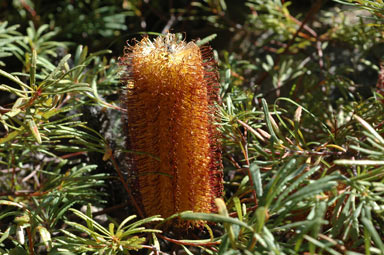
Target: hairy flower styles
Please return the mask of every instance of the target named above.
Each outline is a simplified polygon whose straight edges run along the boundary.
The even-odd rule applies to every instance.
[[[160,36],[151,41],[147,36],[133,46],[126,47],[120,64],[125,67],[122,80],[126,85],[127,91],[124,97],[123,103],[127,111],[125,125],[127,133],[127,144],[130,150],[135,152],[128,154],[132,167],[131,172],[136,178],[138,191],[144,211],[147,216],[159,214],[166,217],[178,212],[189,210],[197,212],[211,212],[215,210],[214,199],[222,194],[222,186],[221,155],[218,141],[219,135],[217,130],[216,105],[218,101],[218,80],[214,62],[209,47],[200,48],[193,42],[178,41],[173,33],[164,36]]]

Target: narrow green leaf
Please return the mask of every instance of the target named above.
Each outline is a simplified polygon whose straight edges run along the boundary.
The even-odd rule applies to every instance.
[[[217,37],[217,34],[213,34],[211,35],[210,35],[202,39],[197,41],[196,44],[199,46],[201,46],[208,43],[213,40]]]
[[[256,215],[257,222],[256,223],[256,232],[260,234],[263,228],[265,223],[265,219],[268,212],[268,209],[266,207],[260,206],[262,207],[257,208],[255,213]]]
[[[52,244],[51,235],[49,231],[44,227],[43,226],[39,226],[37,227],[40,235],[41,239],[43,242],[45,246],[48,251],[52,248]]]
[[[8,227],[4,233],[3,232],[0,238],[0,244],[6,239],[9,237],[11,227]]]
[[[248,230],[253,232],[253,228],[248,225],[245,223],[235,218],[229,217],[227,217],[217,214],[201,213],[187,212],[183,212],[179,214],[176,215],[178,216],[182,219],[191,220],[205,220],[211,222],[219,222],[224,223],[224,222],[238,225],[247,229]]]
[[[32,52],[31,58],[30,75],[30,86],[34,88],[35,87],[36,77],[35,78],[36,72],[36,66],[37,54],[35,49],[33,49]]]
[[[2,138],[0,138],[0,144],[2,144],[12,140],[16,137],[21,133],[21,130],[16,130],[14,131],[13,131],[6,136]]]
[[[40,145],[42,142],[41,136],[37,126],[35,122],[32,118],[28,119],[27,121],[29,128],[35,139]]]
[[[328,248],[329,244],[325,244],[315,239],[310,236],[306,235],[303,237],[311,243],[315,245],[320,248],[325,250],[331,254],[336,255],[342,255],[342,254],[333,249],[329,247]]]
[[[24,207],[20,204],[15,202],[4,200],[0,200],[0,205],[10,206],[14,206],[19,208],[23,208]]]
[[[363,119],[356,115],[352,116],[358,121],[359,121],[361,125],[369,131],[377,140],[379,142],[384,146],[384,138],[376,132],[376,130],[367,122]]]
[[[338,160],[335,160],[334,163],[340,165],[360,165],[364,166],[369,165],[384,165],[384,160],[355,160],[342,159]]]
[[[240,221],[243,221],[243,215],[240,199],[238,197],[234,197],[233,200],[235,206],[236,212]]]
[[[381,237],[373,225],[372,221],[365,217],[364,216],[361,220],[363,224],[369,233],[372,238],[374,242],[380,250],[382,255],[383,253],[384,255],[384,245],[382,239],[381,241]]]
[[[96,240],[105,239],[110,237],[107,235],[102,235],[98,233],[95,231],[91,230],[88,228],[78,223],[74,222],[66,221],[67,224],[79,230],[84,232],[90,236],[91,236]]]
[[[306,169],[307,165],[303,165],[296,171],[295,171],[288,177],[285,179],[291,180],[292,178],[296,178],[293,182],[288,185],[287,186],[285,190],[279,195],[277,199],[273,204],[272,208],[274,208],[277,210],[283,206],[284,206],[284,203],[281,204],[282,201],[297,188],[305,181],[321,167],[319,166],[313,167],[303,174],[300,174]]]
[[[159,242],[155,233],[152,233],[152,236],[153,244],[156,249],[156,250],[160,250],[160,242]]]
[[[289,162],[282,166],[265,187],[265,190],[267,190],[266,195],[264,192],[264,195],[260,201],[260,205],[267,206],[265,207],[269,208],[272,202],[275,199],[276,195],[280,193],[284,187],[284,184],[290,180],[289,178],[286,178],[290,173],[296,169],[297,165],[297,160],[293,157]]]
[[[112,236],[115,235],[114,228],[115,230],[115,225],[113,223],[109,223],[109,231]]]
[[[287,198],[288,201],[299,201],[304,198],[306,197],[310,197],[316,194],[329,190],[336,185],[337,185],[337,181],[335,181],[330,180],[326,182],[322,181],[316,181],[300,189],[296,192]]]
[[[137,217],[136,215],[131,215],[124,219],[118,227],[116,231],[117,232],[124,228],[125,224]]]
[[[128,230],[122,233],[120,233],[120,239],[122,239],[128,236],[133,236],[134,234],[147,233],[160,233],[163,231],[156,229],[147,229],[144,227],[139,227],[141,228],[136,228],[132,230]]]
[[[159,216],[160,215],[155,215],[150,217],[149,217],[136,221],[125,227],[122,229],[134,229],[139,226],[146,224],[152,223],[157,221],[161,221],[164,219]]]
[[[255,190],[258,198],[262,197],[263,193],[262,181],[261,179],[260,170],[258,166],[255,162],[252,162],[249,169],[252,179],[252,183]]]
[[[108,231],[98,223],[88,216],[82,213],[82,212],[72,208],[68,210],[70,210],[76,214],[78,216],[87,222],[87,224],[89,224],[93,227],[98,230],[103,234],[107,236],[109,236],[110,235]],[[94,232],[93,230],[92,232]]]
[[[32,87],[30,87],[24,83],[17,77],[10,74],[0,69],[0,75],[1,75],[11,80],[19,85],[23,88],[29,91],[33,90],[30,88]]]
[[[186,253],[186,254],[190,255],[194,255],[185,245],[181,245],[181,246]]]
[[[273,127],[271,122],[270,115],[271,117],[266,100],[263,97],[262,102],[262,103],[265,119],[265,121],[267,125],[268,130],[272,137],[274,142],[280,141],[279,140],[276,135]]]

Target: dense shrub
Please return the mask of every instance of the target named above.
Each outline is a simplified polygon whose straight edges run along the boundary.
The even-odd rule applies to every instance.
[[[16,0],[0,2],[0,254],[151,254],[337,254],[384,254],[384,173],[384,110],[383,27],[384,3],[374,0],[295,1],[271,0],[251,0],[242,2],[229,0],[178,1],[114,0],[68,0],[54,1],[32,0]],[[117,64],[127,42],[133,44],[144,35],[151,37],[169,32],[177,34],[181,40],[194,40],[198,46],[211,45],[218,65],[221,86],[220,125],[224,171],[224,198],[216,201],[218,213],[181,212],[165,220],[158,216],[141,217],[134,187],[136,180],[130,171],[131,165],[125,154],[136,153],[126,146],[122,121],[125,110],[120,102],[125,90],[120,81],[121,69]],[[170,228],[167,222],[177,217],[181,220],[204,220],[204,227],[185,231]]]

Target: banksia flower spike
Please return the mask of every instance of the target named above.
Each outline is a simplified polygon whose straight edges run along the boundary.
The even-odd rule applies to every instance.
[[[124,56],[120,60],[121,65],[125,68],[121,79],[126,85],[126,92],[123,103],[127,111],[126,115],[125,126],[127,134],[127,145],[133,153],[129,154],[131,166],[130,172],[137,180],[137,189],[145,215],[149,216],[159,214],[166,217],[178,212],[189,210],[197,212],[211,212],[215,211],[214,199],[222,194],[222,186],[221,155],[218,141],[219,135],[217,130],[216,105],[218,101],[218,80],[214,61],[209,47],[199,48],[195,43],[180,41],[172,34],[158,37],[152,41],[146,37],[134,45],[125,48]]]

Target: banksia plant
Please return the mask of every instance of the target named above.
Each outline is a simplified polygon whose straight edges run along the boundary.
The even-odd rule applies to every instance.
[[[222,194],[222,168],[219,141],[219,133],[217,129],[217,109],[219,84],[211,49],[207,47],[200,48],[193,42],[180,41],[172,34],[156,37],[152,42],[147,36],[133,46],[127,46],[120,62],[124,69],[122,80],[126,87],[123,103],[126,109],[125,127],[127,134],[127,145],[132,152],[129,157],[131,167],[129,171],[136,181],[136,189],[139,196],[145,216],[158,215],[166,217],[178,212],[190,210],[196,212],[211,212],[215,211],[214,199]],[[192,223],[197,226],[202,223]]]

